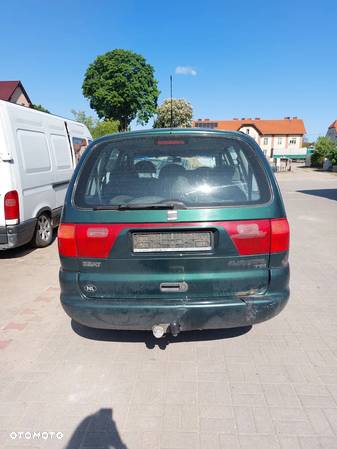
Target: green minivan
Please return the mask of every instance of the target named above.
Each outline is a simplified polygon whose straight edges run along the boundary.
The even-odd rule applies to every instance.
[[[121,133],[98,139],[89,146],[78,164],[68,188],[58,237],[59,253],[61,261],[60,278],[62,307],[73,320],[89,327],[110,329],[151,330],[157,338],[169,332],[175,335],[184,330],[229,328],[253,325],[274,317],[283,309],[289,299],[289,227],[279,188],[267,160],[256,142],[244,133],[193,128],[152,130]]]

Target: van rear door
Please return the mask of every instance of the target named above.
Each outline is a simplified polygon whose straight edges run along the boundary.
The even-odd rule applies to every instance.
[[[6,193],[11,192],[14,188],[12,178],[12,169],[13,171],[12,157],[7,141],[5,133],[6,120],[4,115],[5,107],[4,102],[0,102],[0,227],[5,227],[6,223],[5,221],[4,202]]]
[[[75,206],[65,210],[65,226],[73,226],[67,235],[76,241],[63,255],[77,257],[79,262],[79,287],[85,296],[104,300],[117,299],[148,300],[155,299],[184,301],[207,300],[227,297],[263,294],[268,286],[272,210],[266,206],[272,198],[270,185],[261,161],[262,153],[257,155],[247,143],[236,139],[202,136],[171,136],[158,138],[144,138],[103,141],[90,155],[80,173],[74,197]]]
[[[72,152],[65,124],[60,122],[60,129],[56,131],[57,130],[52,129],[49,135],[50,143],[54,160],[53,181],[53,188],[55,192],[55,207],[59,208],[63,206],[65,196],[68,185],[74,169],[74,165]]]

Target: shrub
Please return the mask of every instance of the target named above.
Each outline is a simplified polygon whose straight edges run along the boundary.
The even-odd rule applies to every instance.
[[[315,151],[311,156],[311,166],[314,167],[320,167],[320,169],[323,165],[324,160],[324,156],[322,156],[319,152]]]
[[[319,137],[316,142],[315,147],[315,151],[311,158],[311,166],[321,167],[323,164],[325,158],[329,159],[333,165],[337,165],[337,144],[333,140],[328,137]]]

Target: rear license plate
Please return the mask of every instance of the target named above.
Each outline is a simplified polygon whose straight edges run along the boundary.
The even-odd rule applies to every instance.
[[[133,252],[150,252],[183,251],[205,251],[213,249],[213,237],[212,232],[208,231],[192,232],[186,232],[150,232],[144,233],[138,232],[132,233]]]

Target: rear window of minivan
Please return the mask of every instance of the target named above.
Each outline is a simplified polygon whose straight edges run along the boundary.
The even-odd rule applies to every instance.
[[[188,208],[264,204],[270,200],[270,189],[267,176],[261,163],[260,156],[253,148],[241,140],[220,137],[163,135],[143,137],[106,140],[96,145],[80,170],[74,200],[76,206],[82,208],[108,208],[131,207],[166,204],[170,202],[178,202]]]

